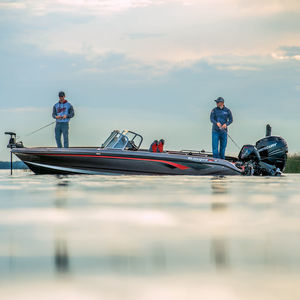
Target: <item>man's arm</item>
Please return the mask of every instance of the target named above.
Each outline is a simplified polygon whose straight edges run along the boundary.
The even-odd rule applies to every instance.
[[[227,127],[228,126],[233,122],[233,120],[232,114],[229,108],[228,111],[229,115],[228,113],[228,119],[226,123]]]
[[[214,108],[211,112],[210,116],[210,120],[213,124],[217,124],[217,122],[215,118],[215,113]]]
[[[73,118],[75,113],[74,112],[73,106],[71,104],[69,110],[67,117],[69,118]]]
[[[57,112],[54,104],[53,109],[52,116],[54,119],[58,119],[56,118],[57,116]]]

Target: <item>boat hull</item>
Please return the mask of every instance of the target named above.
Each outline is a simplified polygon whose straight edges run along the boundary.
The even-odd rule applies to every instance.
[[[153,153],[143,150],[137,151],[91,148],[16,148],[11,151],[20,159],[36,174],[117,174],[146,175],[241,175],[241,170],[237,168],[234,164],[228,161],[220,159],[216,159],[203,155],[196,155],[180,154],[180,152],[173,154],[167,152],[163,153]]]

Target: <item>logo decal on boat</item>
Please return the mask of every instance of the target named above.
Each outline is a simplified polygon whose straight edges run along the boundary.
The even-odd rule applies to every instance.
[[[202,158],[192,157],[188,157],[189,161],[190,160],[201,162],[214,162],[217,160],[210,158]]]

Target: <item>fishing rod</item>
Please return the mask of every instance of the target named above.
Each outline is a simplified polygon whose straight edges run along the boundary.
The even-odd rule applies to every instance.
[[[237,148],[240,150],[241,148],[233,139],[228,133],[227,131],[227,135]]]
[[[266,126],[266,137],[271,136],[272,129],[270,125],[268,123]],[[229,134],[226,130],[227,135],[237,148],[240,150],[241,148],[234,140]],[[226,129],[222,129],[221,128],[219,129],[224,130]]]
[[[220,130],[224,131],[223,130],[225,131],[227,135],[233,143],[238,149],[239,151],[241,148],[234,140],[229,134],[228,131],[227,131],[224,129],[220,128]]]
[[[44,126],[40,127],[40,128],[29,133],[23,136],[23,137],[27,137],[32,135],[37,132],[45,128],[50,126],[56,122],[57,121],[54,121]],[[20,136],[18,136],[17,139],[20,139]]]

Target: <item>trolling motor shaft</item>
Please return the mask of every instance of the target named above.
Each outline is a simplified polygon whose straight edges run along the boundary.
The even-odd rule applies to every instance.
[[[14,147],[15,149],[16,141],[16,134],[13,132],[5,132],[5,134],[10,135],[9,144],[8,142],[7,148],[13,149]],[[12,176],[13,164],[13,158],[11,150],[10,152],[10,173]]]

